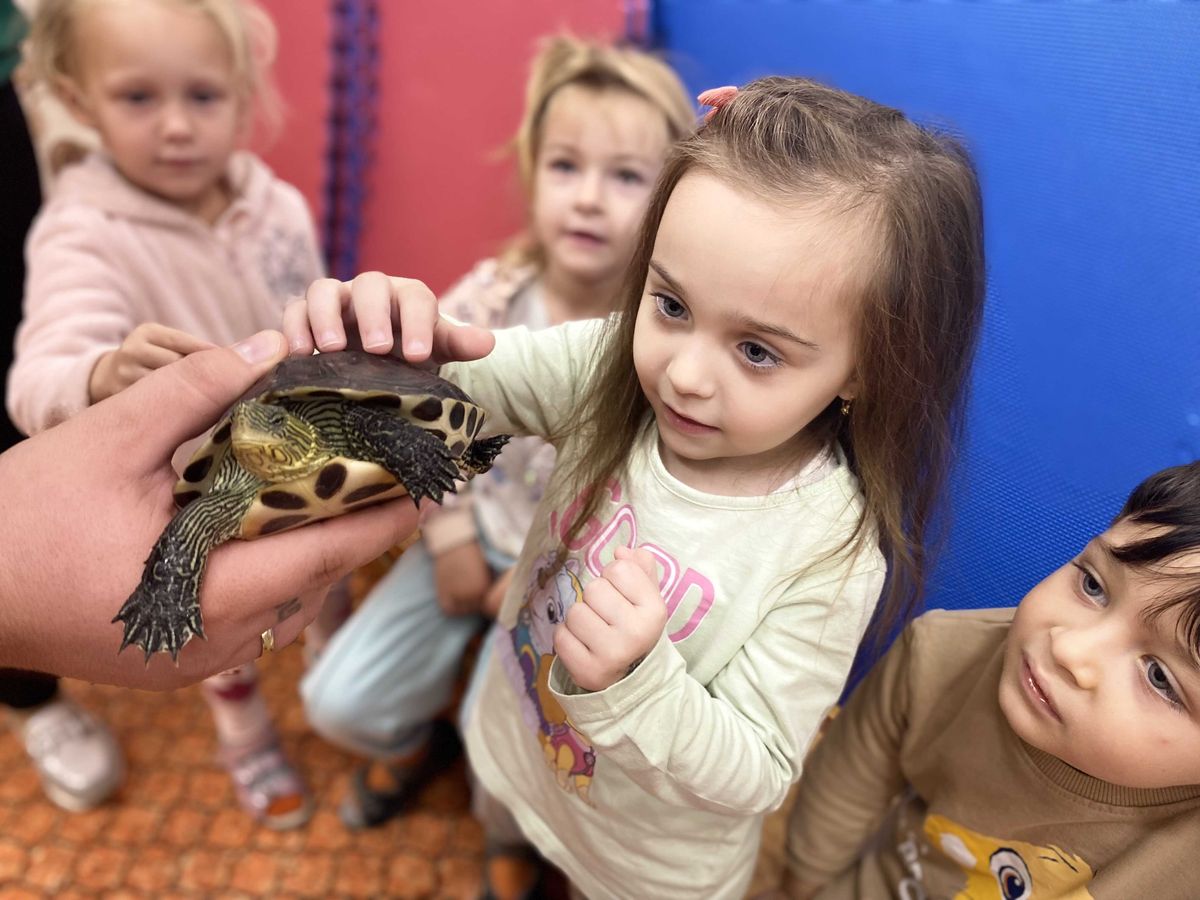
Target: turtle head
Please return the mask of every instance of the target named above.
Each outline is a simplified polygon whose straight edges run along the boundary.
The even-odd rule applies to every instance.
[[[281,482],[305,476],[320,466],[328,455],[316,430],[311,424],[279,407],[254,401],[246,401],[237,405],[232,412],[232,449],[240,464],[257,477],[268,482]]]

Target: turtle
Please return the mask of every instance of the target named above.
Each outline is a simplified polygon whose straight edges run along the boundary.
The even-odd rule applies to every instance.
[[[212,548],[230,539],[257,539],[407,494],[416,505],[427,496],[438,502],[462,480],[487,471],[510,435],[479,436],[486,414],[463,390],[432,372],[391,356],[348,350],[285,359],[248,391],[215,423],[206,441],[191,455],[173,491],[177,511],[149,553],[139,584],[112,621],[125,623],[120,652],[133,643],[144,651],[147,664],[154,652],[167,652],[177,663],[179,652],[194,635],[205,637],[198,597],[207,556]]]

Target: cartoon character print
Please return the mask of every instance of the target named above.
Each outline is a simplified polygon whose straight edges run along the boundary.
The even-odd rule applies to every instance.
[[[554,659],[553,644],[554,631],[572,604],[581,600],[583,592],[578,563],[570,559],[556,569],[553,554],[537,560],[526,594],[526,603],[519,612],[515,626],[510,630],[512,657],[505,653],[500,654],[510,678],[522,691],[522,705],[526,721],[536,733],[546,761],[561,788],[590,803],[588,796],[595,763],[595,753],[585,737],[572,727],[565,712],[550,691],[548,685],[550,667]]]
[[[1095,875],[1084,859],[1055,847],[1042,847],[1024,842],[994,838],[976,833],[940,815],[930,815],[925,819],[924,834],[931,844],[960,866],[967,877],[966,884],[953,900],[1043,900],[1048,897],[1057,900],[1093,900],[1087,886]]]
[[[320,276],[320,272],[314,270],[310,245],[304,234],[275,226],[262,242],[259,263],[263,279],[269,290],[276,296],[285,300],[303,293],[307,285]]]

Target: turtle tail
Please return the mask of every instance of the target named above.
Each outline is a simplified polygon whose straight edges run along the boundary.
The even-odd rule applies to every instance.
[[[496,458],[512,436],[504,433],[490,437],[473,441],[464,453],[461,461],[463,468],[469,477],[486,473],[492,466]]]

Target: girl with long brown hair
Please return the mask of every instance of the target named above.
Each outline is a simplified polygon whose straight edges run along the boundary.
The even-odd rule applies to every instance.
[[[350,283],[318,282],[285,315],[285,330],[296,353],[345,347],[347,321],[374,352],[390,352],[395,329],[408,359],[462,360],[441,369],[491,412],[490,428],[544,435],[558,448],[558,461],[491,636],[491,657],[478,698],[468,711],[466,743],[477,782],[476,803],[492,845],[530,841],[587,896],[741,897],[751,876],[762,816],[780,804],[824,715],[837,698],[873,612],[881,635],[917,601],[979,325],[984,289],[981,201],[973,167],[961,145],[871,101],[803,79],[774,77],[701,95],[715,110],[696,134],[677,145],[659,177],[629,274],[623,310],[604,323],[581,322],[533,333],[518,328],[490,335],[440,318],[425,286],[371,272]]]

